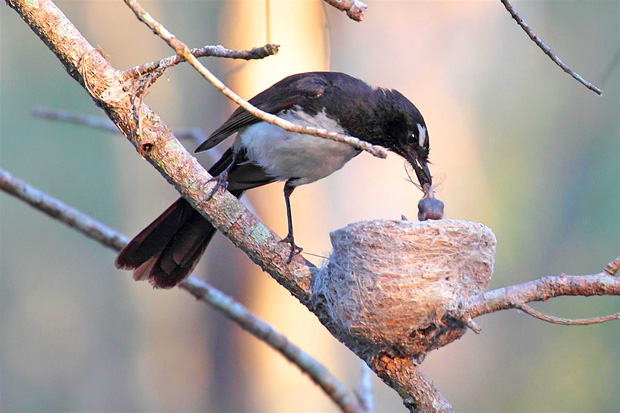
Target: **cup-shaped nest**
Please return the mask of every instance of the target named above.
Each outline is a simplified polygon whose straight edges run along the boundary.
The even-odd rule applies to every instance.
[[[455,320],[449,321],[444,317],[450,304],[459,298],[482,292],[490,281],[493,269],[496,239],[492,231],[482,224],[456,220],[427,221],[423,222],[374,220],[356,223],[331,233],[331,241],[334,249],[328,261],[315,275],[313,282],[314,304],[323,308],[330,317],[330,328],[336,328],[357,350],[358,354],[375,354],[382,352],[402,356],[423,357],[428,350],[442,346],[462,336],[465,330],[463,324]]]

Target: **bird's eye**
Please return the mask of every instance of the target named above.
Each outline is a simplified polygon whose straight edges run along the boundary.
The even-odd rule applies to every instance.
[[[418,143],[420,147],[424,147],[426,143],[426,137],[427,139],[426,132],[426,127],[425,127],[418,123],[417,126],[419,134],[418,135]]]

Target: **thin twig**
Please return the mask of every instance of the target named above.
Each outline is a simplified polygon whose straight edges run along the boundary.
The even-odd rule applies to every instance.
[[[308,374],[315,383],[319,385],[330,398],[345,412],[358,412],[363,411],[361,406],[336,378],[330,374],[328,370],[300,348],[292,343],[283,335],[275,330],[271,326],[259,319],[246,308],[228,296],[211,286],[203,280],[190,276],[178,286],[189,292],[197,298],[206,302],[222,312],[229,318],[236,322],[244,329],[261,340],[267,343],[300,368],[304,373]]]
[[[104,119],[96,116],[79,114],[66,111],[50,109],[42,107],[38,107],[31,110],[31,115],[37,117],[44,119],[70,123],[81,126],[86,126],[95,129],[112,132],[119,132],[119,130],[113,122],[108,119]]]
[[[341,11],[345,11],[350,19],[360,22],[363,20],[364,14],[367,8],[367,5],[361,1],[357,0],[323,0],[325,2]]]
[[[124,0],[127,5],[134,11],[135,15],[173,48],[181,56],[189,63],[207,80],[211,83],[226,96],[251,114],[267,122],[278,126],[288,131],[306,134],[348,144],[357,149],[366,151],[379,158],[386,158],[387,154],[379,148],[366,142],[354,137],[333,132],[323,129],[312,127],[300,126],[280,118],[273,114],[261,110],[251,104],[242,98],[226,86],[193,56],[188,46],[179,40],[162,25],[158,22],[135,0]]]
[[[587,81],[580,75],[573,70],[567,65],[551,50],[549,46],[544,43],[520,16],[512,5],[509,0],[500,0],[506,9],[519,26],[521,27],[535,44],[561,68],[586,87],[600,96],[604,93],[600,88]]]
[[[70,123],[75,125],[84,126],[104,131],[115,132],[119,132],[119,130],[113,122],[108,119],[99,118],[97,116],[78,114],[70,112],[39,107],[32,110],[31,115],[44,119]],[[187,128],[175,130],[174,134],[179,140],[191,142],[192,144],[197,146],[204,142],[207,138],[206,134],[201,129],[197,128]]]
[[[475,322],[469,314],[464,314],[463,320],[466,326],[476,333],[476,334],[480,334],[482,330],[480,326],[476,323]]]
[[[606,316],[597,317],[580,319],[567,319],[548,315],[537,310],[525,304],[518,305],[518,308],[527,314],[543,321],[555,324],[564,325],[591,325],[620,319],[620,313],[611,314]]]
[[[349,393],[339,381],[321,364],[266,323],[257,317],[241,304],[197,277],[190,276],[179,286],[200,300],[210,305],[238,324],[244,329],[280,353],[305,373],[345,412],[360,412],[361,408],[353,394]],[[119,252],[128,242],[128,238],[81,212],[46,194],[34,187],[16,178],[0,168],[0,190],[10,194],[88,237],[113,250]]]
[[[240,50],[228,49],[220,45],[212,46],[205,46],[201,48],[190,49],[190,53],[197,58],[202,57],[213,57],[237,59],[249,60],[262,59],[277,54],[280,46],[275,44],[267,44],[264,46],[255,48],[248,50]],[[143,76],[159,69],[167,69],[186,60],[180,55],[175,55],[164,58],[160,60],[136,66],[124,72],[129,77]]]
[[[103,245],[116,251],[120,251],[128,241],[126,237],[105,226],[86,215],[72,208],[60,201],[48,195],[28,184],[14,177],[9,173],[0,168],[0,189],[5,192],[27,203],[31,206],[58,220],[68,226],[77,230],[88,237],[95,240]]]

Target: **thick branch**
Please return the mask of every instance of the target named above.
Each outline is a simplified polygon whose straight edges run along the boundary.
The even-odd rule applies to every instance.
[[[79,82],[147,161],[151,163],[191,204],[257,264],[316,314],[323,323],[329,323],[329,318],[321,309],[313,308],[311,301],[311,283],[314,266],[299,256],[294,257],[291,263],[287,263],[288,249],[272,231],[263,224],[232,195],[219,192],[209,198],[214,183],[209,183],[210,176],[178,142],[161,119],[137,98],[132,90],[132,83],[126,83],[124,73],[117,71],[86,41],[72,24],[50,0],[39,0],[34,6],[18,0],[8,0],[9,6],[15,9],[20,15],[57,56],[71,76]],[[408,399],[417,395],[411,394]],[[190,60],[195,58],[190,54]]]
[[[241,304],[218,290],[206,282],[194,276],[189,276],[180,286],[198,299],[210,305],[238,324],[245,330],[266,343],[296,365],[305,373],[345,412],[358,412],[363,410],[353,395],[321,364],[266,323],[257,317]],[[0,189],[10,194],[88,237],[111,249],[118,252],[127,244],[128,238],[95,220],[83,213],[46,194],[30,185],[14,177],[7,172],[0,169]]]
[[[363,20],[364,14],[367,8],[366,4],[358,0],[323,0],[328,4],[338,9],[338,10],[345,11],[350,19],[360,22]]]
[[[586,87],[600,96],[604,93],[600,88],[587,81],[580,75],[573,70],[566,64],[551,50],[549,46],[544,43],[528,25],[511,4],[509,0],[500,0],[506,9],[519,26],[523,29],[530,38],[550,59],[566,72]]]
[[[150,162],[189,202],[256,263],[270,274],[304,304],[309,305],[311,275],[310,271],[314,266],[297,255],[290,265],[286,263],[288,248],[279,242],[280,238],[264,225],[233,196],[228,193],[217,193],[212,197],[208,197],[214,184],[209,182],[210,176],[173,136],[170,130],[155,113],[125,89],[123,73],[115,70],[83,37],[58,8],[50,0],[38,0],[38,7],[32,7],[22,1],[9,0],[8,5],[14,8],[56,55],[74,79],[84,86],[89,94],[106,113],[146,160]],[[136,116],[139,120],[139,125],[135,123]]]
[[[386,355],[380,355],[372,358],[369,362],[371,367],[388,385],[396,390],[402,398],[405,405],[411,412],[453,412],[453,408],[447,399],[439,392],[430,379],[426,377],[414,363],[411,358],[404,358],[390,357]]]
[[[208,81],[212,84],[226,96],[251,114],[267,122],[278,126],[289,131],[315,136],[347,144],[357,149],[366,151],[379,158],[386,158],[387,154],[379,148],[367,142],[354,137],[333,132],[323,129],[298,125],[292,123],[267,112],[263,111],[246,101],[226,86],[204,66],[197,59],[191,52],[188,46],[179,40],[162,25],[157,21],[135,0],[125,0],[125,2],[132,10],[138,18],[164,40],[185,60],[191,65]]]
[[[48,0],[27,3],[16,0],[8,0],[8,4],[13,7],[59,58],[71,76],[81,83],[90,95],[138,150],[188,201],[258,265],[280,283],[305,305],[309,307],[331,331],[329,315],[311,304],[311,283],[314,266],[298,255],[288,264],[288,247],[279,243],[280,239],[243,206],[235,197],[227,193],[209,196],[214,183],[208,183],[210,176],[178,142],[161,119],[137,98],[131,82],[127,84],[125,73],[117,71],[86,41],[60,11]],[[620,282],[606,272],[592,276],[570,277],[546,277],[554,280],[539,280],[519,286],[510,287],[462,300],[460,308],[466,310],[473,317],[532,301],[559,295],[619,294]],[[450,405],[408,358],[392,358],[383,355],[372,357],[368,362],[375,372],[401,395],[410,409],[427,411],[434,410],[451,411]],[[201,69],[187,47],[159,28],[171,43],[179,46],[176,51],[208,77],[211,73]],[[145,13],[140,13],[142,18],[151,18]]]

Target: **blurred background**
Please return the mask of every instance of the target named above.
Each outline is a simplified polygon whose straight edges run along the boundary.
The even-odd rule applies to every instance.
[[[251,62],[203,59],[204,64],[246,99],[287,75],[310,70],[341,70],[375,85],[399,89],[423,112],[430,132],[432,171],[446,178],[438,197],[446,203],[446,217],[482,222],[493,229],[499,242],[492,288],[561,273],[586,274],[598,272],[620,252],[620,1],[531,1],[514,3],[524,19],[573,69],[605,90],[599,98],[553,64],[514,23],[499,1],[371,1],[363,23],[357,23],[319,1],[235,1],[143,1],[143,5],[172,32],[194,48],[211,43],[244,50],[270,42],[282,45],[278,56]],[[5,194],[0,192],[0,410],[8,412],[127,412],[131,411],[326,412],[338,410],[294,365],[182,290],[156,291],[112,266],[116,254]],[[131,237],[176,199],[178,194],[132,148],[120,133],[107,133],[31,117],[30,110],[38,106],[104,117],[78,84],[69,77],[53,55],[9,7],[0,5],[0,162],[3,169]],[[620,330],[617,323],[580,327],[556,327],[511,310],[479,318],[482,335],[468,334],[459,341],[429,355],[422,368],[459,411],[617,411],[620,401]],[[415,217],[420,192],[407,182],[402,159],[392,155],[384,161],[364,153],[331,177],[296,190],[292,200],[296,239],[306,252],[325,256],[330,252],[329,232],[355,221],[382,218]],[[317,319],[221,236],[216,237],[195,273],[237,299],[323,363],[350,388],[358,387],[360,360],[327,333]],[[173,54],[169,48],[136,19],[121,1],[58,1],[58,5],[92,44],[101,47],[116,68],[124,69]],[[146,101],[172,128],[199,127],[209,134],[231,113],[235,106],[185,65],[171,69],[152,87]],[[588,317],[618,311],[618,298],[558,298],[535,307],[561,317]],[[253,191],[245,198],[268,226],[285,236],[286,222],[281,183]],[[375,378],[377,411],[405,411],[397,394]],[[319,266],[322,258],[305,255]]]

